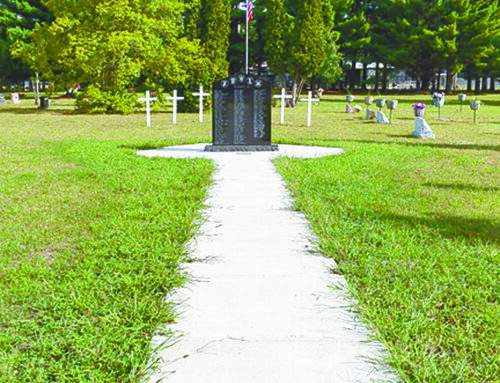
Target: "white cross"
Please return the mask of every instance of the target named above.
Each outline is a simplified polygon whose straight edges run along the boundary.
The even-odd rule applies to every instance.
[[[307,127],[311,126],[311,122],[312,106],[312,102],[320,101],[320,100],[316,98],[312,98],[312,91],[309,91],[308,93],[308,97],[307,99],[301,98],[300,101],[307,101],[308,103]]]
[[[287,89],[283,88],[281,90],[281,95],[275,95],[274,98],[279,99],[281,99],[281,115],[280,124],[283,125],[284,125],[284,121],[285,105],[285,99],[291,99],[292,97],[292,95],[286,95],[286,90]]]
[[[177,122],[177,100],[184,100],[184,97],[177,97],[177,90],[174,90],[173,92],[173,96],[171,97],[166,97],[167,100],[173,100],[173,124],[175,125]]]
[[[203,121],[203,97],[207,97],[211,95],[208,93],[203,93],[203,86],[200,86],[200,88],[199,92],[195,93],[192,93],[193,96],[199,96],[199,122],[202,123]]]
[[[144,98],[139,98],[139,101],[142,102],[146,102],[146,111],[147,123],[147,127],[150,127],[151,125],[151,110],[150,106],[151,101],[156,101],[157,99],[156,97],[150,98],[150,90],[146,91],[146,97]]]

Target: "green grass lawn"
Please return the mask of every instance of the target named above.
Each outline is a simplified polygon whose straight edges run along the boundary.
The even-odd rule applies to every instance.
[[[210,116],[200,125],[197,114],[178,115],[178,124],[173,127],[171,113],[153,113],[151,128],[145,128],[145,115],[118,116],[74,114],[68,100],[54,100],[51,110],[37,111],[29,99],[20,104],[0,107],[0,382],[94,381],[99,382],[136,381],[147,373],[152,334],[175,319],[175,309],[162,299],[168,291],[182,283],[177,267],[186,253],[186,243],[196,231],[199,214],[214,166],[207,160],[146,159],[135,155],[137,149],[210,140]],[[389,126],[363,119],[363,114],[346,115],[344,96],[325,96],[313,110],[312,127],[306,127],[306,105],[286,111],[286,125],[279,126],[279,109],[273,109],[273,142],[343,147],[346,155],[310,160],[280,159],[275,162],[296,198],[297,208],[305,212],[320,240],[320,249],[339,263],[338,271],[346,276],[361,315],[388,349],[390,361],[405,382],[493,382],[497,380],[499,339],[500,145],[500,96],[484,96],[475,126],[467,104],[460,113],[456,96],[449,96],[440,116],[451,121],[437,121],[438,109],[428,106],[425,117],[438,138],[424,141],[410,137],[413,129],[412,102],[430,103],[430,96],[397,96],[400,103]],[[362,96],[356,98],[363,107]]]

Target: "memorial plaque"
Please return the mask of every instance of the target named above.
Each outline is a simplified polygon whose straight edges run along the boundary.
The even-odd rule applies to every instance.
[[[213,83],[213,114],[212,139],[213,145],[206,146],[205,151],[225,151],[278,150],[278,145],[271,145],[271,82],[264,78],[241,73]]]

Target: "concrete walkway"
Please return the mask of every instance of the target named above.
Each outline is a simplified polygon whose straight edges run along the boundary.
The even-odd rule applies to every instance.
[[[299,157],[316,157],[343,153],[339,149],[282,145],[279,152],[225,153],[205,153],[203,143],[137,152],[141,155],[171,157],[204,157],[214,159],[218,168],[207,202],[206,220],[192,246],[192,257],[200,261],[184,265],[192,280],[168,299],[178,303],[181,314],[172,329],[179,335],[176,343],[160,352],[162,364],[150,381],[215,383],[275,382],[352,382],[397,381],[385,368],[371,362],[382,353],[382,345],[369,340],[367,331],[355,316],[343,294],[331,286],[346,286],[345,278],[331,273],[336,263],[317,254],[314,250],[316,239],[308,227],[308,222],[301,213],[292,210],[292,201],[283,181],[270,160],[279,155]],[[153,341],[155,345],[173,341],[157,335]]]

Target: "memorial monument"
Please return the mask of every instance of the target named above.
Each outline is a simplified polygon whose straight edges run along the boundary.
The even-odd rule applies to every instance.
[[[205,146],[205,151],[277,151],[279,146],[271,144],[271,82],[263,77],[240,73],[213,83],[213,104],[212,145]]]

